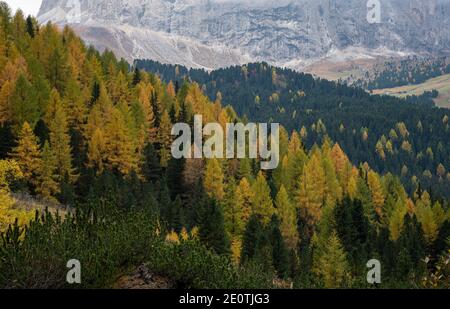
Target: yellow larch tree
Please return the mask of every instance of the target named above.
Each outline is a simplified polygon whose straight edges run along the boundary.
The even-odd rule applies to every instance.
[[[316,149],[312,154],[304,169],[301,177],[299,180],[299,187],[295,194],[296,207],[300,208],[300,214],[310,226],[314,226],[316,222],[320,220],[322,212],[322,207],[325,201],[326,186],[325,172],[322,166],[320,151]]]
[[[22,172],[25,179],[32,185],[36,185],[37,178],[39,169],[42,164],[40,151],[39,147],[38,138],[34,134],[28,122],[25,121],[19,134],[17,146],[12,151],[11,155],[15,160],[18,164]]]
[[[320,248],[320,253],[317,259],[315,259],[314,264],[313,271],[323,282],[325,288],[337,288],[345,286],[345,285],[350,278],[350,269],[348,263],[346,254],[339,238],[334,232],[326,242],[322,248]]]
[[[105,128],[106,140],[106,157],[110,170],[116,170],[124,175],[128,175],[133,171],[138,172],[138,159],[130,132],[123,114],[119,109],[113,107],[108,123]],[[103,142],[99,139],[102,137],[97,134],[98,140],[94,141],[100,144]],[[90,155],[94,156],[94,152]],[[93,152],[95,150],[90,148]],[[93,148],[93,145],[89,145]]]
[[[400,236],[403,229],[404,222],[404,218],[407,213],[407,209],[406,204],[403,203],[401,199],[398,199],[392,212],[390,215],[389,219],[389,223],[390,239],[394,241],[396,241]]]
[[[99,90],[99,96],[97,100],[91,110],[88,116],[87,122],[84,128],[84,135],[86,140],[88,140],[92,137],[94,133],[97,128],[105,129],[107,122],[108,122],[113,110],[113,105],[109,97],[105,86],[101,83]]]
[[[273,215],[276,211],[273,205],[272,199],[270,193],[270,188],[262,171],[261,170],[258,174],[256,179],[252,186],[253,195],[252,204],[252,213],[259,216],[264,224],[268,224],[270,221]]]
[[[209,196],[214,198],[218,201],[222,201],[224,197],[225,193],[224,188],[224,176],[222,168],[220,163],[218,159],[214,158],[208,160],[206,164],[206,168],[204,174],[203,185],[206,192]]]
[[[50,126],[55,117],[57,109],[58,110],[64,109],[60,94],[59,93],[56,89],[52,89],[48,103],[47,102],[44,118],[44,120],[48,127]]]
[[[148,136],[148,140],[151,142],[155,141],[156,135],[155,120],[155,116],[152,104],[150,100],[152,94],[154,90],[151,84],[143,81],[141,81],[136,87],[137,94],[138,100],[141,105],[144,112],[145,118],[145,125]]]
[[[47,200],[56,201],[55,197],[60,191],[59,185],[57,181],[58,179],[56,172],[56,160],[55,156],[50,147],[49,143],[46,141],[43,147],[42,152],[42,164],[39,170],[39,174],[37,179],[37,183],[36,192],[42,197]]]
[[[346,187],[346,192],[350,198],[354,199],[355,198],[356,198],[358,190],[358,183],[359,173],[357,168],[356,167],[352,167],[350,172],[350,176]]]
[[[11,119],[11,111],[10,107],[11,103],[11,97],[14,90],[14,83],[10,81],[6,81],[1,85],[0,90],[0,124],[1,126],[9,120]]]
[[[171,134],[172,126],[169,114],[166,109],[162,114],[160,126],[158,132],[158,141],[160,145],[160,159],[162,167],[167,167],[171,156],[171,148],[172,138]]]
[[[88,166],[95,169],[99,175],[103,173],[107,162],[107,156],[108,156],[106,140],[102,129],[97,128],[92,136],[88,142]]]
[[[383,216],[383,210],[385,199],[385,198],[382,185],[381,180],[378,174],[372,170],[370,170],[367,175],[367,182],[371,192],[372,202],[374,208],[377,214],[381,217]]]
[[[240,218],[236,218],[235,223],[236,221],[236,230],[238,235],[242,235],[250,217],[252,208],[252,201],[254,194],[251,189],[251,185],[245,177],[241,179],[241,180],[236,188],[235,193],[235,197],[236,199],[234,203]]]
[[[331,158],[334,165],[339,182],[342,188],[344,194],[348,194],[348,188],[350,179],[352,176],[352,167],[347,156],[342,149],[338,143],[335,143],[331,150]]]
[[[193,83],[189,88],[188,93],[185,100],[185,105],[192,110],[193,114],[199,114],[203,116],[203,122],[208,123],[206,122],[211,122],[215,120],[214,113],[213,109],[214,105],[209,103],[209,100],[204,94],[197,83]]]
[[[54,117],[51,121],[49,127],[50,135],[50,148],[54,155],[55,161],[57,181],[60,184],[65,181],[72,183],[78,178],[72,165],[72,157],[69,130],[65,111],[60,105],[56,105],[54,112]]]
[[[299,239],[298,231],[297,226],[297,210],[291,202],[290,202],[288,194],[284,186],[282,185],[275,199],[275,203],[277,210],[278,215],[281,221],[280,228],[282,234],[285,240],[287,246],[291,249],[296,249]]]
[[[343,191],[341,186],[336,175],[336,169],[333,162],[331,155],[331,145],[330,140],[326,139],[322,147],[322,163],[325,174],[326,201],[330,204],[335,204],[337,200],[341,200],[343,195]]]
[[[415,213],[424,233],[424,236],[428,244],[432,244],[436,239],[438,235],[439,230],[439,226],[437,221],[437,217],[433,211],[433,207],[431,206],[431,202],[429,202],[429,194],[424,198],[424,194],[422,194],[423,201],[421,199],[416,202],[416,209]]]

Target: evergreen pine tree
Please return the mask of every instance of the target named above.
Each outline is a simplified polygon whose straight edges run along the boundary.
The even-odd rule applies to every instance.
[[[32,86],[24,75],[20,74],[16,82],[14,91],[11,100],[11,119],[14,126],[14,130],[18,133],[22,127],[23,124],[26,120],[33,129],[39,118],[39,107],[34,99],[34,92]]]
[[[289,252],[287,248],[280,230],[280,222],[278,218],[274,214],[269,225],[270,241],[272,248],[272,256],[274,267],[278,274],[279,278],[287,278],[289,271]]]
[[[243,263],[254,258],[256,254],[257,248],[258,243],[261,236],[264,232],[264,229],[257,215],[252,215],[249,219],[244,233],[243,240],[241,258],[241,263]]]
[[[202,203],[198,206],[202,209],[200,209],[198,221],[199,233],[200,239],[209,247],[219,254],[226,254],[230,253],[230,243],[225,231],[224,220],[223,213],[221,208],[215,200],[210,198],[204,198]]]
[[[35,27],[33,19],[31,16],[28,16],[26,20],[26,26],[27,32],[31,38],[34,38],[35,34]]]
[[[144,157],[144,162],[142,168],[142,172],[144,176],[147,181],[155,183],[161,176],[161,171],[160,160],[159,160],[157,152],[153,144],[149,143],[145,146],[143,155]]]
[[[141,82],[141,78],[142,79],[140,70],[136,67],[135,66],[133,78],[133,83],[132,81],[133,86],[139,85],[138,84]]]

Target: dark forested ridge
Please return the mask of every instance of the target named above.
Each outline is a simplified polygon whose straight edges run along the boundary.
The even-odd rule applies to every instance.
[[[365,74],[364,78],[357,80],[354,84],[369,90],[391,88],[407,85],[422,83],[432,78],[446,74],[450,74],[450,57],[434,57],[420,58],[416,56],[412,56],[405,59],[394,61],[390,61],[386,62],[381,65],[376,66]]]
[[[340,144],[354,164],[368,162],[370,166],[383,173],[391,172],[400,176],[409,190],[413,191],[419,182],[438,196],[450,196],[450,133],[448,116],[450,112],[446,109],[433,108],[430,97],[411,97],[405,100],[387,96],[373,96],[360,89],[321,79],[314,79],[311,75],[273,67],[263,63],[217,70],[209,73],[202,70],[189,70],[180,66],[166,65],[151,61],[136,61],[136,66],[153,72],[165,80],[174,80],[180,83],[186,78],[199,83],[203,90],[211,100],[219,100],[225,105],[230,103],[239,115],[245,115],[249,120],[263,122],[278,122],[284,125],[289,131],[296,130],[301,132],[303,140],[308,147],[320,142],[325,134]]]

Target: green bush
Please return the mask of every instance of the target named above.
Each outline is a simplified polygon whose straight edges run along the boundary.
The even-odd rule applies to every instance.
[[[146,263],[151,271],[169,277],[179,288],[261,288],[270,287],[271,277],[255,265],[245,268],[233,265],[228,256],[217,255],[195,240],[183,241],[179,244],[165,242],[165,232],[157,233],[157,219],[151,212],[140,209],[134,209],[119,211],[113,208],[97,207],[97,211],[79,211],[74,215],[70,215],[63,220],[59,215],[54,216],[47,211],[41,215],[36,214],[36,218],[23,230],[16,225],[9,228],[7,232],[1,235],[0,250],[0,288],[100,288],[111,287],[119,275],[133,267]],[[70,259],[78,259],[81,263],[82,285],[71,286],[66,283],[67,263]]]

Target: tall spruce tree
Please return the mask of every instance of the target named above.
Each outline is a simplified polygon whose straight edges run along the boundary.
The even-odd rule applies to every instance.
[[[257,252],[257,246],[262,234],[264,233],[264,229],[258,216],[253,214],[249,219],[243,236],[243,240],[241,258],[241,263],[245,262],[254,258]]]
[[[199,217],[197,218],[199,230],[199,235],[201,240],[209,247],[219,254],[230,254],[230,244],[229,239],[225,231],[223,212],[222,209],[215,200],[207,197],[204,197],[202,203],[197,207],[200,207],[199,212]]]
[[[280,221],[276,215],[274,215],[271,220],[269,227],[269,237],[272,248],[272,257],[275,269],[277,273],[280,278],[286,278],[289,274],[289,252],[287,248],[284,240],[280,230]]]
[[[15,84],[15,89],[12,95],[10,109],[11,107],[11,119],[15,129],[15,132],[19,132],[22,126],[25,121],[29,123],[33,129],[38,120],[40,115],[39,111],[39,107],[34,99],[34,92],[32,86],[25,76],[26,75],[20,74]]]

